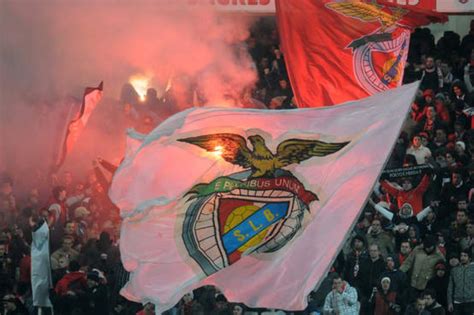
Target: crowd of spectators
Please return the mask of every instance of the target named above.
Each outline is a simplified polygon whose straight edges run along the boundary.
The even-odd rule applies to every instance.
[[[474,22],[469,34],[462,38],[449,30],[437,43],[428,29],[417,29],[412,36],[409,57],[404,78],[405,83],[421,79],[420,91],[412,106],[412,110],[385,169],[403,168],[412,171],[401,177],[382,176],[347,241],[320,287],[308,296],[309,305],[305,311],[295,312],[249,308],[240,304],[231,304],[215,287],[203,287],[185,296],[168,314],[318,314],[474,314],[474,165],[474,134],[471,130],[471,118],[474,96]],[[153,304],[141,305],[127,301],[118,294],[129,277],[120,260],[119,243],[120,218],[118,210],[107,196],[111,175],[117,167],[98,157],[87,174],[73,174],[67,171],[49,178],[43,178],[27,191],[16,191],[17,183],[22,180],[7,172],[0,177],[0,295],[2,299],[2,314],[52,314],[52,308],[34,308],[31,286],[32,273],[31,252],[32,234],[48,223],[50,231],[50,260],[52,287],[49,293],[56,314],[154,314]],[[262,23],[247,41],[248,49],[258,73],[258,82],[254,88],[243,93],[242,102],[274,109],[295,108],[293,95],[275,30]],[[132,102],[126,102],[124,111],[129,117],[135,109]],[[153,127],[152,121],[141,122],[143,132]],[[149,91],[155,101],[165,102]]]

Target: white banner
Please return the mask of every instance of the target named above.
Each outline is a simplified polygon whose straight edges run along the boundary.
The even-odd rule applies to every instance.
[[[160,312],[175,305],[185,293],[203,285],[216,285],[232,302],[242,302],[249,306],[294,310],[303,310],[307,304],[307,296],[324,277],[354,223],[391,151],[418,87],[416,83],[338,106],[292,110],[260,110],[225,108],[194,108],[170,117],[142,140],[139,146],[135,143],[114,176],[109,195],[120,209],[123,220],[120,243],[121,255],[125,268],[131,272],[130,280],[121,293],[130,300],[156,303]]]

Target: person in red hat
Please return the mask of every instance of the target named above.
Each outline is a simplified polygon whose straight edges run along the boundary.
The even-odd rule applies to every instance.
[[[435,265],[435,274],[433,278],[428,281],[426,288],[434,290],[436,292],[437,300],[446,310],[447,306],[447,290],[449,278],[449,274],[446,269],[446,265],[444,262],[440,262]]]

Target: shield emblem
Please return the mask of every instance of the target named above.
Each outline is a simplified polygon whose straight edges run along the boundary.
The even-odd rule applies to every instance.
[[[308,206],[291,192],[273,189],[262,190],[235,189],[228,193],[215,193],[206,197],[197,198],[187,210],[183,225],[182,236],[187,252],[207,275],[214,273],[236,262],[244,255],[248,255],[252,253],[272,253],[285,246],[302,228],[304,213],[308,211]]]
[[[254,250],[278,232],[284,219],[288,217],[289,209],[291,209],[293,200],[292,196],[281,197],[249,196],[242,195],[238,196],[232,195],[225,195],[219,197],[217,201],[218,223],[220,237],[223,249],[226,254],[229,265],[235,262],[240,258],[243,253]]]

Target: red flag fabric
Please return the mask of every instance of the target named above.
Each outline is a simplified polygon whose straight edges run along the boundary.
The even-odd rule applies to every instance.
[[[376,4],[371,1],[300,0],[296,1],[277,0],[276,4],[278,25],[282,48],[298,107],[315,107],[331,105],[362,98],[389,89],[397,87],[401,84],[408,50],[411,28],[431,22],[444,20],[444,16],[430,11],[422,16],[422,6],[415,11],[411,11],[380,0],[387,5]]]
[[[82,132],[88,121],[92,113],[101,99],[102,97],[103,86],[103,82],[101,82],[98,87],[87,87],[84,93],[81,108],[76,118],[71,121],[68,125],[61,151],[56,162],[56,169],[58,169],[63,163],[66,157],[71,151],[74,145]]]

